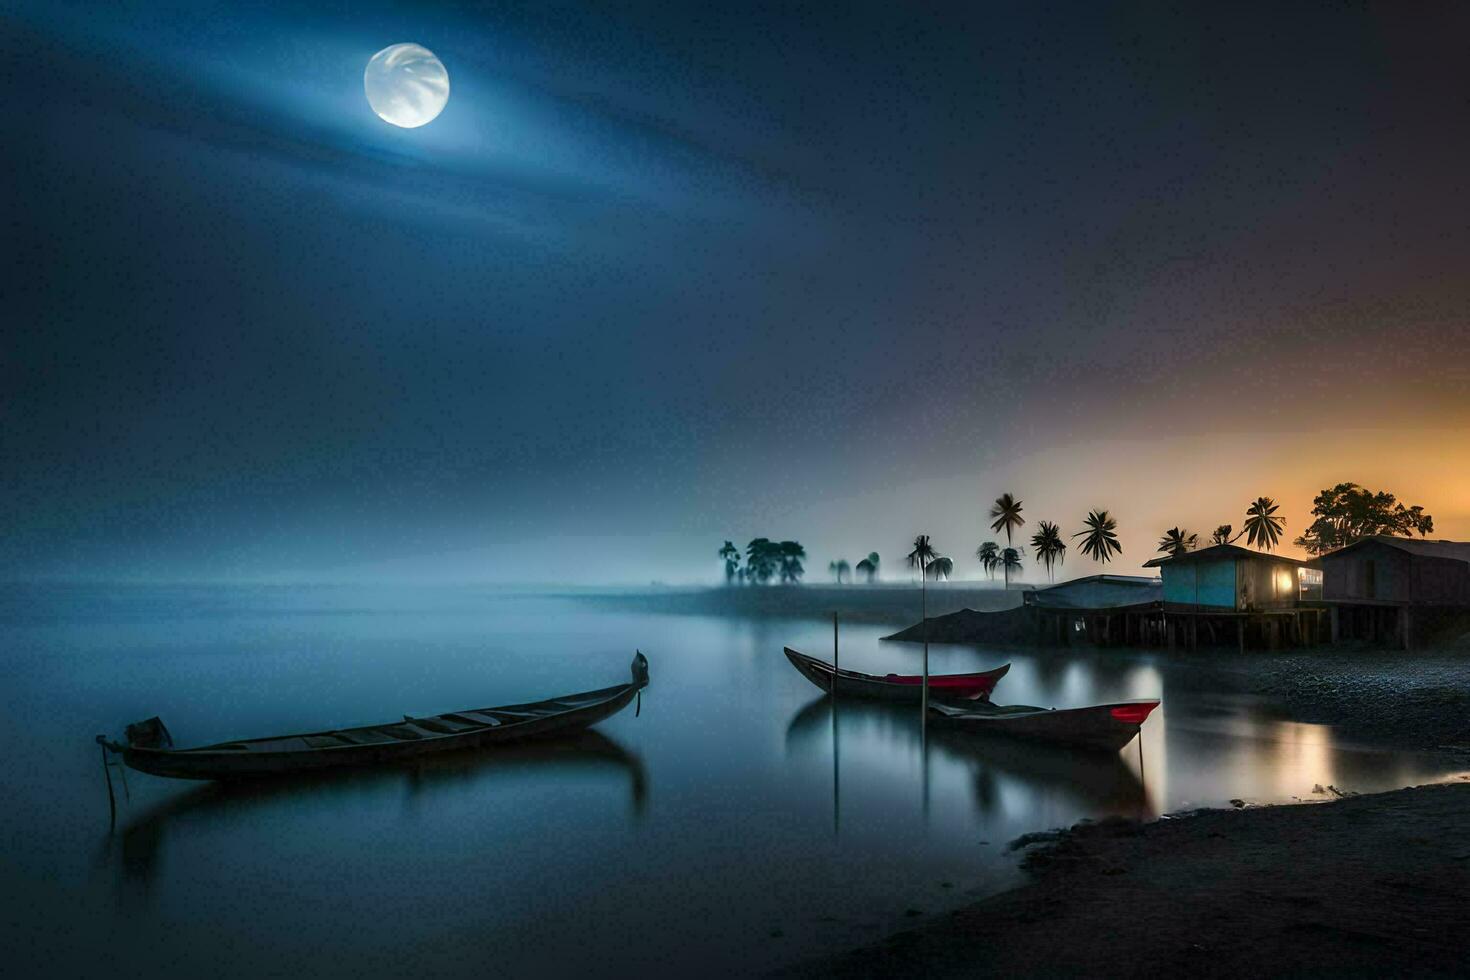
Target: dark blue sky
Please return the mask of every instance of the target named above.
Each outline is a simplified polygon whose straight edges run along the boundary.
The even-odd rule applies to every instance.
[[[1163,526],[1236,520],[1222,502],[1271,492],[1299,522],[1315,489],[1342,478],[1384,483],[1426,505],[1445,531],[1470,533],[1470,447],[1452,437],[1470,425],[1470,81],[1467,7],[1325,5],[816,5],[338,4],[264,11],[238,4],[20,5],[1,13],[4,346],[0,351],[0,574],[153,577],[431,575],[533,580],[687,578],[709,573],[721,538],[801,537],[817,565],[877,548],[890,558],[919,529],[960,557],[979,543],[983,502],[1008,489],[1069,528],[1089,505],[1119,511],[1138,563]],[[443,116],[418,131],[384,125],[364,102],[361,70],[375,50],[400,40],[425,44],[448,66],[453,94]]]

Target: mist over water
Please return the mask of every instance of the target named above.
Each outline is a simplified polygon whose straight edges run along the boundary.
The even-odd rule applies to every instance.
[[[127,970],[255,977],[264,973],[498,971],[757,969],[878,938],[886,933],[1017,881],[1006,842],[1023,833],[1110,814],[1141,816],[1230,801],[1310,797],[1315,784],[1370,791],[1424,781],[1445,771],[1433,757],[1342,746],[1329,728],[1298,723],[1245,692],[1250,660],[1216,654],[1171,659],[1155,652],[1009,652],[933,646],[931,669],[947,673],[1013,663],[996,700],[1068,707],[1108,699],[1163,696],[1139,743],[1105,759],[931,731],[925,751],[915,710],[828,701],[784,661],[782,645],[830,655],[830,621],[664,614],[569,596],[497,593],[473,588],[7,586],[0,593],[0,672],[4,672],[7,805],[0,814],[10,904],[3,921],[27,942],[6,941],[18,974],[95,972],[99,949]],[[623,681],[635,647],[649,655],[652,677],[637,718],[630,709],[579,738],[441,758],[422,765],[230,789],[129,774],[115,834],[108,834],[106,794],[93,735],[159,713],[181,746],[550,697]],[[918,670],[919,648],[878,641],[892,626],[855,625],[842,628],[843,665],[877,672]]]

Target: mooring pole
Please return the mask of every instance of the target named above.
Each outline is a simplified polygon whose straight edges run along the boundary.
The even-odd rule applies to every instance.
[[[1146,773],[1144,768],[1143,751],[1143,737],[1141,729],[1139,735],[1140,780],[1140,784],[1143,791],[1143,802],[1146,811],[1148,804],[1148,795],[1146,777]]]
[[[839,667],[838,617],[838,613],[834,610],[833,617],[833,667],[834,669],[832,683],[831,692],[835,697],[835,684]]]
[[[921,583],[921,634],[923,642],[922,683],[921,692],[921,736],[926,734],[927,724],[927,713],[929,689],[929,653],[927,635],[927,603],[925,563],[921,555],[920,561]]]

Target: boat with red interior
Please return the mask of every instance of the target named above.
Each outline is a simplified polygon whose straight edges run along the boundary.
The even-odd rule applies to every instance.
[[[983,701],[960,705],[930,702],[930,721],[935,724],[984,735],[997,735],[1103,751],[1117,752],[1140,733],[1142,724],[1161,703],[1157,700],[1135,700],[1070,709],[1051,709],[1022,705],[1002,706]]]
[[[923,678],[919,675],[888,674],[881,676],[841,668],[786,647],[784,651],[787,658],[800,673],[823,691],[839,695],[918,704],[921,699]],[[988,698],[997,683],[1011,669],[1008,663],[983,672],[961,674],[929,675],[929,694],[931,701],[940,699],[969,702]]]

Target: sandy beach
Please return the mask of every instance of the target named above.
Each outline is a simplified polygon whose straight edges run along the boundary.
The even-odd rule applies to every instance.
[[[784,976],[1000,976],[1313,975],[1458,976],[1466,970],[1465,931],[1470,924],[1470,782],[1454,782],[1311,804],[1203,811],[1147,823],[1108,820],[1053,834],[1032,835],[1023,857],[1031,882],[874,945],[786,970]]]

